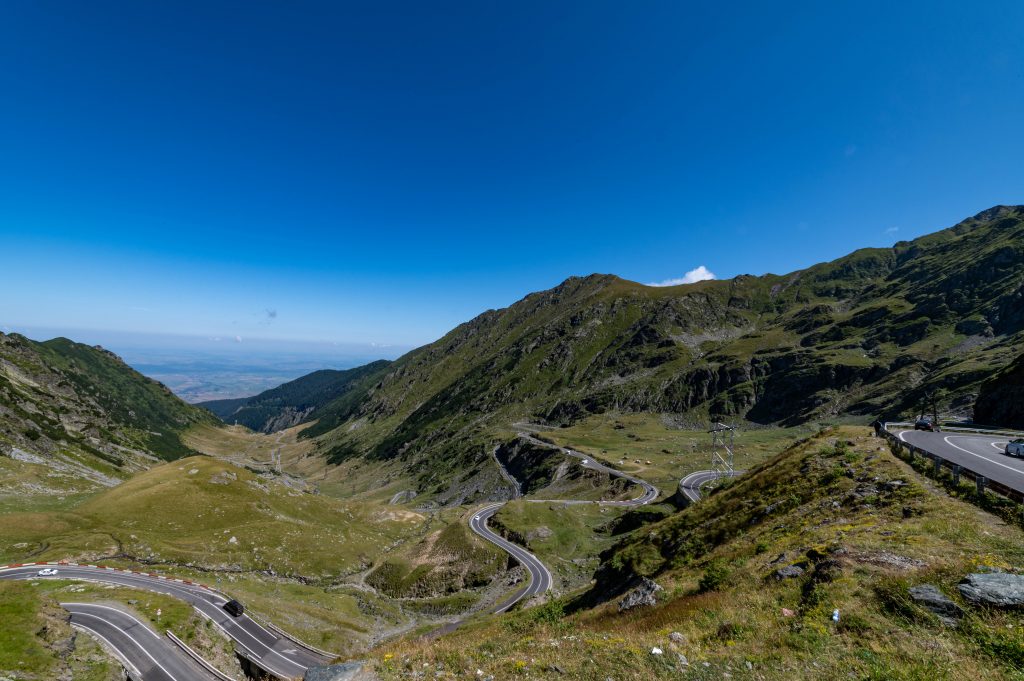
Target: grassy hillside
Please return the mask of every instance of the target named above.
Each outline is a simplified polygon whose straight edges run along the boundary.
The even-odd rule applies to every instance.
[[[675,287],[653,288],[607,275],[572,278],[552,290],[532,294],[506,309],[486,312],[435,342],[399,358],[372,386],[348,400],[333,431],[325,421],[305,434],[321,437],[321,451],[335,464],[358,456],[376,461],[398,459],[415,477],[419,492],[447,496],[451,480],[485,475],[490,449],[511,434],[509,424],[524,417],[564,426],[604,412],[675,413],[695,423],[714,418],[787,425],[846,416],[910,415],[930,393],[940,396],[942,410],[968,415],[980,384],[1012,359],[1024,338],[1024,208],[996,207],[943,231],[889,248],[863,249],[837,260],[786,275],[744,276]]]
[[[44,342],[35,342],[17,334],[0,336],[0,442],[30,451],[53,451],[63,441],[115,465],[123,462],[118,452],[125,449],[136,449],[170,459],[194,453],[181,442],[179,434],[193,424],[213,421],[208,414],[181,401],[162,385],[138,373],[109,351],[60,338]]]
[[[158,383],[139,374],[110,352],[60,338],[39,343],[16,334],[0,334],[0,510],[10,507],[23,510],[57,508],[104,487],[115,485],[131,474],[165,460],[195,454],[181,439],[181,433],[195,425],[216,422],[208,412],[187,405]]]
[[[325,418],[329,421],[337,408],[336,402],[383,372],[391,362],[380,360],[363,366],[347,370],[319,370],[249,398],[208,401],[196,405],[212,412],[227,424],[243,425],[255,431],[268,433],[282,430],[307,421]]]
[[[742,479],[692,507],[634,531],[603,554],[595,585],[585,592],[496,620],[476,623],[439,640],[399,640],[375,652],[375,668],[383,679],[409,678],[409,670],[442,668],[456,676],[481,672],[496,678],[632,679],[721,678],[750,679],[1019,679],[1024,671],[1024,618],[1019,611],[975,607],[960,597],[956,585],[965,574],[980,570],[1019,570],[1024,564],[1024,532],[966,503],[948,497],[893,456],[862,428],[842,427],[798,443]],[[949,627],[910,598],[910,587],[931,583],[965,610],[958,627]],[[620,612],[616,602],[643,576],[663,587],[654,594],[656,603]],[[777,577],[780,568],[794,568],[792,577]],[[564,542],[556,533],[544,541]]]
[[[256,465],[239,466],[207,456],[195,456],[153,467],[104,492],[79,497],[55,508],[5,509],[0,526],[0,564],[33,560],[65,560],[102,563],[164,572],[211,584],[243,600],[250,608],[316,645],[342,652],[359,652],[383,632],[398,632],[487,605],[505,593],[506,556],[468,531],[463,510],[419,512],[366,499],[351,501],[316,493],[316,483]],[[210,426],[202,426],[197,444],[213,442]],[[291,441],[289,449],[308,449],[308,443]],[[243,443],[243,433],[237,431],[229,440]],[[260,447],[253,447],[253,463],[258,462]],[[248,439],[278,439],[249,433]],[[402,585],[392,589],[390,579]]]
[[[405,510],[377,510],[374,506],[349,504],[324,496],[301,492],[267,474],[263,476],[209,457],[192,457],[150,469],[66,512],[8,514],[0,531],[0,560],[13,560],[32,554],[44,559],[119,557],[157,564],[182,564],[211,570],[292,575],[327,582],[371,562],[383,547],[414,534],[425,517]],[[28,544],[18,549],[11,548],[14,543]]]
[[[78,634],[70,626],[68,613],[62,609],[52,595],[28,583],[0,581],[0,621],[3,627],[3,634],[0,638],[0,677],[29,681],[51,681],[55,679],[73,679],[77,681],[121,681],[124,677],[121,665],[113,660],[95,640],[84,634]]]

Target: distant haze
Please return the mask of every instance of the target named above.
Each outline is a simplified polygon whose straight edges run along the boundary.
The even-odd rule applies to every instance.
[[[250,396],[319,369],[344,369],[359,366],[378,359],[394,359],[411,348],[392,346],[385,347],[347,343],[292,341],[275,339],[224,337],[206,337],[166,334],[146,334],[95,330],[6,326],[1,328],[5,333],[17,332],[35,340],[46,340],[60,336],[91,345],[100,345],[120,356],[136,370],[168,386],[173,392],[189,402]]]

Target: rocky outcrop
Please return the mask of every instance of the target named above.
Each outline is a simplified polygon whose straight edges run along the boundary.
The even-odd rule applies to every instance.
[[[614,478],[606,473],[581,466],[578,460],[567,455],[559,448],[527,437],[518,437],[499,446],[495,451],[495,457],[500,465],[519,485],[522,494],[530,494],[546,488],[545,493],[578,487],[608,489],[607,498],[613,498],[627,491],[632,484],[621,478]]]
[[[618,609],[620,613],[641,606],[652,606],[656,604],[657,600],[655,594],[664,590],[661,586],[649,578],[644,577],[638,586],[628,592],[618,603]]]
[[[923,584],[909,588],[909,594],[912,600],[937,616],[942,623],[948,626],[957,626],[964,613],[963,609],[939,590],[936,586],[929,584]]]
[[[783,580],[801,577],[804,573],[804,569],[796,565],[790,565],[779,568],[772,574],[776,580]]]
[[[968,574],[958,586],[960,593],[968,600],[976,604],[993,606],[1003,608],[1019,608],[1024,605],[1024,575],[996,572],[992,573],[976,573]]]
[[[303,677],[303,681],[354,681],[359,678],[363,665],[355,662],[346,662],[346,663],[323,666],[317,666],[308,668]]]
[[[977,423],[1012,428],[1024,428],[1024,353],[1004,370],[982,385],[974,408],[974,419]]]

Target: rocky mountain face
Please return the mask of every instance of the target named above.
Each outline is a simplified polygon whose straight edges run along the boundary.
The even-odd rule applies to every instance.
[[[320,370],[249,398],[218,400],[203,402],[195,405],[207,409],[226,423],[243,425],[255,431],[269,433],[285,429],[306,421],[324,419],[325,423],[330,423],[336,402],[361,386],[366,379],[383,372],[391,362],[380,360],[363,366],[347,370]]]
[[[975,408],[975,419],[978,423],[991,424],[1024,430],[1024,354],[1022,354],[1007,367],[982,385]]]
[[[574,498],[589,491],[600,491],[604,500],[617,498],[624,494],[628,497],[638,495],[633,484],[621,478],[613,478],[606,473],[583,467],[576,461],[566,457],[560,449],[521,437],[517,437],[495,448],[495,458],[511,477],[522,494],[548,498]]]
[[[939,391],[947,397],[943,408],[969,413],[981,383],[1009,362],[1024,335],[1024,207],[997,206],[940,232],[885,248],[861,249],[839,259],[785,275],[746,276],[656,289],[605,274],[569,279],[554,289],[530,295],[506,309],[487,311],[433,343],[401,357],[337,413],[338,424],[323,441],[326,453],[335,461],[354,456],[409,459],[425,487],[469,461],[483,462],[487,434],[522,416],[559,424],[609,410],[665,412],[789,425],[837,415],[890,416],[913,412],[927,396]]]
[[[179,434],[193,424],[215,421],[207,412],[187,405],[162,385],[138,373],[109,351],[60,338],[38,343],[17,334],[0,334],[0,454],[26,463],[40,464],[102,484],[115,484],[122,474],[147,467],[156,461],[194,454],[180,439]]]

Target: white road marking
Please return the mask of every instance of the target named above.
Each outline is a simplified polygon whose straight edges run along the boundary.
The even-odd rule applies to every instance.
[[[120,632],[137,645],[140,650],[169,677],[174,681],[178,681],[174,675],[172,674],[158,661],[130,634],[113,623],[98,616],[87,613],[74,613],[81,617],[91,617],[107,624]]]
[[[1021,470],[973,452],[957,445],[950,441],[950,437],[969,437],[967,436],[946,436],[943,438],[946,443],[955,448],[971,455],[1007,469],[1021,475],[1024,475],[1024,471]]]
[[[108,606],[92,603],[70,602],[61,603],[62,607],[65,605],[100,608],[116,612],[134,621],[142,627],[146,631],[152,635],[158,640],[162,640],[160,636],[154,632],[142,622],[130,614],[122,610]]]
[[[71,627],[82,631],[98,639],[105,644],[111,651],[115,658],[136,675],[141,677],[141,672],[125,657],[122,652],[100,633],[84,625],[77,623],[71,623]]]

